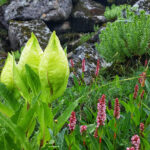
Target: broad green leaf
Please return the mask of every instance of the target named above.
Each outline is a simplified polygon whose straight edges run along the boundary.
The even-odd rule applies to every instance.
[[[55,135],[60,131],[63,126],[70,116],[72,111],[78,106],[79,100],[75,100],[77,101],[71,103],[68,107],[63,113],[63,114],[60,115],[60,117],[58,117],[56,126],[56,130]]]
[[[18,90],[21,95],[23,96],[26,101],[30,101],[30,97],[27,85],[25,82],[24,78],[21,76],[18,70],[18,66],[16,64],[14,59],[13,64],[13,73],[15,86]]]
[[[114,150],[113,144],[111,143],[109,139],[105,136],[103,138],[107,146],[108,150]]]
[[[0,77],[0,81],[6,85],[8,89],[10,89],[14,88],[13,73],[13,56],[9,53],[8,52],[8,56],[4,66]]]
[[[38,96],[36,95],[40,92],[41,88],[40,80],[38,75],[34,72],[30,66],[26,64],[25,66],[26,72],[27,81],[29,85],[32,90],[32,91],[34,94],[34,96]]]
[[[30,150],[30,147],[28,143],[27,139],[26,139],[24,134],[19,127],[14,124],[10,119],[6,117],[2,114],[0,112],[0,124],[3,126],[7,127],[8,130],[9,128],[9,132],[13,134],[11,135],[15,137],[13,138],[16,138],[22,146],[23,149],[24,147],[24,150]]]
[[[7,105],[6,107],[3,103],[0,102],[0,112],[8,117],[11,117],[14,113],[14,112],[10,107],[9,109]]]
[[[99,149],[99,145],[97,141],[98,140],[94,138],[96,137],[92,136],[94,135],[88,134],[88,136],[90,140],[90,150],[98,150]]]
[[[18,101],[15,99],[13,93],[12,92],[14,91],[11,91],[8,89],[7,88],[3,83],[0,83],[0,96],[5,100],[6,104],[9,104],[7,105],[11,108],[9,109],[13,109],[15,111],[18,109],[19,105]]]
[[[43,101],[47,101],[50,102],[54,100],[63,94],[67,86],[69,74],[69,67],[67,58],[60,44],[60,42],[54,31],[53,34],[52,34],[49,42],[48,45],[45,50],[41,59],[41,61],[39,67],[39,75],[42,86],[43,90],[42,88]]]
[[[40,132],[38,136],[38,144],[42,139],[43,141],[43,147],[46,143],[46,142],[50,140],[50,136],[48,128],[50,125],[51,117],[53,118],[54,117],[50,116],[51,115],[51,111],[49,107],[48,109],[48,105],[44,103],[42,103],[38,106],[37,111],[38,117],[38,121],[40,125]]]

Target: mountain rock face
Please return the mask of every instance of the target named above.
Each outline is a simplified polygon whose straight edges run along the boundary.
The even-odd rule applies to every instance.
[[[15,50],[20,49],[20,47],[24,46],[24,45],[30,37],[32,32],[35,34],[39,41],[40,45],[44,50],[46,46],[50,37],[51,32],[44,22],[40,20],[33,20],[31,21],[10,21],[9,29],[8,34],[9,32],[9,38],[11,46],[12,49]]]
[[[55,21],[66,20],[69,16],[71,14],[72,8],[72,0],[13,0],[6,8],[4,16],[6,21],[13,20],[26,20],[37,19],[41,19],[45,21]]]

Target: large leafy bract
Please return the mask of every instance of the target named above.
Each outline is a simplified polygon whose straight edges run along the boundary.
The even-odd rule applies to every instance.
[[[31,65],[30,66],[36,73],[38,73],[38,68],[42,54],[43,54],[43,52],[41,48],[37,39],[33,33],[32,33],[31,37],[26,44],[23,50],[19,61],[17,67],[19,71],[24,77],[25,73],[25,64]]]
[[[8,87],[6,88],[12,89],[14,87],[13,76],[13,68],[12,70],[13,66],[13,57],[9,52],[8,55],[7,59],[5,63],[5,65],[3,69],[1,74],[0,81],[6,85]]]
[[[69,70],[68,61],[64,51],[61,46],[58,37],[57,37],[55,32],[52,33],[54,34],[52,34],[49,42],[47,47],[46,48],[42,57],[41,60],[39,67],[39,75],[43,90],[42,91],[42,95],[44,95],[45,99],[49,101],[49,102],[57,98],[62,95],[66,88],[68,81],[69,74]]]

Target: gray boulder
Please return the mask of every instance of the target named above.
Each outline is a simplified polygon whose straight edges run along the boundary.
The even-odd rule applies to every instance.
[[[50,37],[51,33],[51,32],[44,22],[40,20],[34,20],[30,21],[10,21],[9,30],[8,35],[9,33],[9,38],[11,46],[12,49],[15,50],[20,49],[27,41],[30,37],[32,32],[35,34],[38,39],[39,42],[42,48],[45,49],[46,46]]]
[[[136,7],[140,10],[145,10],[147,14],[150,14],[150,0],[140,0],[136,2],[133,6],[134,7]]]
[[[37,19],[41,19],[45,21],[53,21],[66,20],[69,16],[71,12],[72,8],[72,0],[13,0],[7,7],[4,14],[5,18],[6,21],[13,20],[26,20]]]
[[[90,32],[94,30],[94,25],[98,24],[100,25],[104,23],[105,21],[106,23],[106,18],[104,16],[105,7],[99,3],[92,0],[79,0],[79,2],[75,6],[73,10],[72,17],[72,27],[74,31],[81,32]]]

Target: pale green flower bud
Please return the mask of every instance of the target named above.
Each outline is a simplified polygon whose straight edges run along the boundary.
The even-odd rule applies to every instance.
[[[53,100],[54,100],[63,94],[67,86],[69,74],[69,67],[67,58],[65,53],[55,32],[53,32],[51,36],[50,40],[47,47],[46,48],[42,57],[41,60],[39,67],[39,75],[40,79],[43,89],[42,94],[46,100],[50,102]]]
[[[5,84],[8,88],[12,89],[14,87],[13,76],[13,57],[9,52],[7,58],[7,59],[3,68],[2,73],[1,71],[0,81]]]
[[[25,74],[25,64],[28,64],[33,70],[34,71],[38,74],[38,69],[41,57],[43,54],[43,52],[41,48],[37,39],[33,33],[32,33],[31,37],[26,44],[23,50],[19,61],[17,67],[20,73],[24,76]]]

